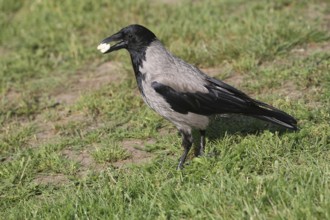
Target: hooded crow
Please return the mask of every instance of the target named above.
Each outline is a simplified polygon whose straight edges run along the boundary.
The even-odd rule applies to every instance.
[[[155,111],[174,124],[178,129],[182,136],[182,146],[185,150],[179,160],[178,169],[182,168],[188,153],[192,145],[192,129],[198,129],[201,135],[199,155],[203,154],[205,147],[205,131],[210,121],[210,116],[219,114],[232,113],[241,114],[254,117],[263,120],[268,121],[292,130],[297,130],[297,121],[290,115],[265,103],[252,99],[248,95],[221,81],[208,76],[196,67],[178,58],[170,53],[157,38],[153,32],[140,25],[135,24],[125,27],[113,35],[105,39],[99,44],[98,48],[103,54],[122,49],[126,49],[130,55],[138,87],[142,95],[144,102],[148,105]],[[116,41],[114,45],[109,44]]]

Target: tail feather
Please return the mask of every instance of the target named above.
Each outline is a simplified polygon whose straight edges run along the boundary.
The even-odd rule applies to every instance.
[[[271,122],[284,127],[288,129],[295,130],[297,130],[297,128],[296,124],[288,123],[281,121],[273,117],[263,116],[252,116],[262,120],[266,121]]]
[[[250,115],[257,118],[258,118],[262,120],[271,122],[289,129],[293,130],[297,130],[297,122],[295,118],[288,114],[274,107],[262,102],[255,100],[254,100],[257,107],[257,109],[254,109],[253,114]]]

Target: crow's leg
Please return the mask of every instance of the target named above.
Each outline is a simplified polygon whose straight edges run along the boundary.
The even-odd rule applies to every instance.
[[[206,145],[205,132],[206,134],[205,130],[200,130],[200,145],[196,156],[203,156],[205,151],[205,143]]]
[[[185,161],[190,149],[192,145],[192,136],[191,131],[183,131],[181,130],[180,132],[182,136],[182,146],[184,149],[184,151],[180,159],[177,169],[179,170],[183,168],[183,165]]]

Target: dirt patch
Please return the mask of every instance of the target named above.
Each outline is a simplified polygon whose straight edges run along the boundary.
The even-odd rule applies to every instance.
[[[94,160],[90,154],[87,150],[77,151],[69,149],[66,149],[62,151],[62,154],[66,159],[78,162],[83,169],[86,168],[94,167],[96,164]]]
[[[5,96],[7,100],[17,100],[21,98],[22,97],[21,93],[20,93],[17,91],[11,88],[9,88],[6,93]]]
[[[51,175],[47,174],[40,174],[34,179],[34,183],[38,184],[39,185],[63,185],[68,183],[69,181],[69,179],[63,174],[55,174]]]
[[[7,49],[3,47],[0,47],[0,58],[2,56],[6,56],[10,51]]]
[[[80,151],[69,149],[64,149],[61,153],[63,157],[78,164],[79,168],[76,174],[78,177],[83,178],[87,176],[89,172],[100,172],[105,169],[109,165],[107,164],[99,164],[95,162],[89,151],[85,149]],[[66,175],[62,174],[39,174],[34,180],[35,184],[47,185],[51,184],[52,185],[63,185],[69,183],[70,181]]]
[[[321,23],[321,27],[325,29],[325,30],[329,30],[330,28],[330,14],[328,13],[327,13],[329,5],[329,4],[324,2],[320,2],[317,4],[311,4],[304,15],[305,16],[309,19],[307,20],[320,20],[320,18],[322,18]]]
[[[132,163],[136,164],[140,164],[145,163],[151,160],[152,158],[152,154],[145,151],[144,148],[146,144],[154,144],[156,140],[150,139],[146,141],[145,141],[137,139],[130,139],[128,140],[124,140],[122,143],[123,148],[127,150],[130,153],[131,157],[127,159],[118,161],[112,164],[116,167],[121,167],[127,164],[132,164]]]
[[[215,77],[222,73],[223,72],[223,68],[217,67],[214,67],[210,68],[203,68],[200,70],[209,76],[214,77]]]
[[[244,76],[240,74],[236,73],[238,74],[234,74],[230,76],[229,77],[224,79],[223,81],[230,85],[237,87],[241,85],[242,84],[244,80]]]
[[[156,1],[152,1],[150,2],[157,3],[155,2],[159,3],[158,2],[171,5],[172,4],[179,4],[183,2],[182,0],[160,0]]]
[[[62,155],[67,159],[75,162],[79,164],[79,168],[77,174],[77,176],[82,177],[86,177],[91,171],[94,172],[100,172],[105,169],[107,168],[108,164],[100,164],[96,163],[89,150],[86,149],[79,151],[74,150],[70,149],[65,149],[62,151]]]
[[[104,85],[116,82],[119,82],[124,79],[126,75],[123,73],[121,64],[116,62],[106,62],[90,70],[86,70],[86,72],[79,72],[68,81],[63,87],[55,89],[52,96],[55,100],[56,106],[55,105],[57,115],[55,120],[45,119],[45,115],[41,114],[36,115],[34,121],[38,128],[33,140],[30,143],[31,146],[36,146],[49,140],[57,136],[64,134],[63,131],[59,130],[61,128],[72,122],[83,122],[87,125],[89,125],[94,128],[97,126],[97,122],[94,120],[81,113],[77,113],[73,114],[66,109],[66,107],[76,102],[82,94],[89,91],[96,90]],[[7,95],[9,97],[19,97],[20,94],[14,91],[9,91]]]
[[[315,43],[311,43],[303,45],[298,46],[294,48],[290,51],[289,57],[280,58],[262,63],[260,67],[261,69],[276,66],[278,66],[290,68],[291,63],[294,61],[302,61],[316,53],[320,53],[324,52],[326,53],[330,51],[330,40],[325,42]],[[319,92],[317,88],[313,87],[310,88],[308,87],[302,89],[292,81],[287,80],[283,81],[280,87],[267,92],[268,93],[278,94],[284,97],[289,97],[290,99],[297,100],[301,99],[306,101],[306,94],[317,93]],[[249,94],[253,96],[258,94]],[[254,82],[250,79],[249,81]],[[257,93],[260,94],[261,92]]]
[[[107,84],[115,82],[119,82],[125,78],[125,75],[122,70],[123,69],[121,64],[117,62],[106,62],[97,67],[89,72],[85,73],[80,72],[75,76],[73,78],[69,84],[70,86],[66,88],[59,88],[53,93],[55,93],[54,97],[56,101],[61,104],[69,104],[73,103],[80,97],[82,93],[93,90],[97,89]]]
[[[329,52],[330,50],[330,41],[326,41],[328,42],[315,43],[311,43],[300,47],[297,47],[291,50],[291,54],[300,57],[307,57],[315,53],[324,52]]]
[[[30,143],[31,146],[35,146],[39,144],[47,142],[49,140],[55,136],[56,136],[56,132],[54,128],[54,124],[50,122],[44,121],[46,122],[40,123],[42,122],[38,122],[38,126],[39,124],[37,131],[34,136],[34,138]]]
[[[299,91],[296,84],[292,81],[286,81],[282,84],[281,88],[272,91],[273,94],[280,94],[281,96],[288,97],[292,99],[297,100],[302,98],[304,94],[303,95],[302,91]]]
[[[220,66],[204,68],[201,68],[200,70],[209,76],[214,77],[218,77],[216,78],[222,79],[227,77],[232,74],[233,74],[232,67],[233,69],[232,65],[227,62],[222,62]]]
[[[329,52],[330,50],[330,41],[326,41],[326,42],[315,43],[311,43],[297,46],[292,49],[291,50],[288,54],[288,57],[278,57],[275,59],[267,61],[260,63],[260,68],[263,69],[271,68],[274,66],[289,67],[293,61],[302,60],[316,53],[325,52]]]
[[[28,145],[32,147],[36,147],[41,144],[46,143],[58,137],[63,136],[70,135],[75,132],[75,124],[80,132],[83,128],[85,133],[86,132],[99,126],[98,122],[92,118],[80,112],[71,113],[70,111],[64,109],[56,111],[56,119],[49,119],[45,118],[45,115],[37,115],[34,120],[34,122],[36,129],[33,139],[29,141]],[[29,123],[28,121],[24,123]]]

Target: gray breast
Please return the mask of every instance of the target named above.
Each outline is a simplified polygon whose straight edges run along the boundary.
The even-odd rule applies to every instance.
[[[154,81],[170,86],[177,91],[186,92],[207,92],[207,90],[204,86],[203,75],[196,67],[186,63],[180,59],[175,57],[167,51],[159,41],[155,41],[150,45],[146,51],[146,57],[139,69],[140,73],[144,76],[142,80],[142,87],[144,95],[143,99],[149,106],[161,115],[175,124],[180,129],[188,130],[192,127],[200,129],[205,129],[209,121],[207,116],[198,115],[193,113],[183,114],[174,111],[161,95],[156,92],[151,85]]]

